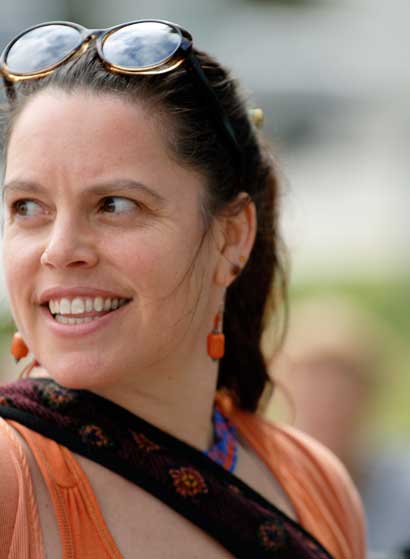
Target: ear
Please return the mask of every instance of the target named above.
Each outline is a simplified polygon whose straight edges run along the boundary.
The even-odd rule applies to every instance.
[[[241,192],[225,213],[217,218],[220,235],[218,235],[220,242],[218,242],[219,252],[219,256],[215,271],[214,280],[215,284],[221,287],[228,287],[234,280],[240,271],[245,265],[251,252],[256,237],[257,225],[256,208],[254,203],[247,193]]]

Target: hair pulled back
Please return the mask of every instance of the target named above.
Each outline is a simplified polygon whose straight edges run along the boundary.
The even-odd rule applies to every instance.
[[[110,72],[105,69],[94,48],[90,47],[87,52],[59,68],[47,77],[18,84],[16,99],[6,113],[5,150],[16,118],[32,95],[46,88],[55,88],[68,92],[87,90],[97,95],[110,94],[121,96],[128,101],[146,104],[154,116],[163,124],[175,158],[182,164],[197,170],[207,178],[208,190],[205,209],[208,223],[217,215],[229,211],[240,192],[246,192],[255,204],[257,213],[257,230],[255,242],[248,263],[228,289],[225,302],[224,327],[226,350],[219,367],[218,388],[227,390],[241,409],[255,411],[261,396],[270,381],[261,348],[261,339],[270,302],[274,304],[282,297],[276,297],[278,290],[283,295],[285,280],[281,258],[281,247],[278,231],[278,183],[271,156],[249,120],[247,109],[239,93],[237,85],[229,76],[228,72],[207,54],[195,51],[205,74],[231,124],[242,152],[242,163],[238,165],[232,156],[231,147],[221,133],[209,108],[202,100],[188,73],[182,66],[166,74],[156,75],[131,76]]]

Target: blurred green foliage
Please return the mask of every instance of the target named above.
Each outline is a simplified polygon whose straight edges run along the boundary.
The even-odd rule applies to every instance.
[[[377,281],[373,282],[329,283],[323,282],[293,284],[290,288],[290,299],[315,295],[340,294],[348,296],[362,305],[376,312],[394,328],[398,335],[406,336],[410,337],[410,276],[409,278],[399,279],[393,282]]]

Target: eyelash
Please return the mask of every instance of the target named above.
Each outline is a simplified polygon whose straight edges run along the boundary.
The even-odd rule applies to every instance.
[[[107,196],[101,200],[99,206],[99,210],[103,213],[117,214],[130,213],[129,209],[116,212],[107,210],[104,211],[104,207],[108,202],[112,202],[114,200],[119,200],[126,204],[132,204],[135,210],[142,209],[142,204],[128,198],[121,196]],[[26,204],[32,203],[39,207],[40,203],[34,200],[30,199],[20,199],[13,202],[10,207],[11,209],[11,214],[19,217],[24,219],[27,218],[37,217],[32,215],[28,215],[24,213],[21,213],[22,206]]]

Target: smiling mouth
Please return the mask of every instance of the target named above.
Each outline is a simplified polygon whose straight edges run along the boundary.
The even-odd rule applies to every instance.
[[[100,296],[94,297],[79,297],[71,298],[52,299],[42,306],[48,309],[51,315],[55,321],[62,324],[73,325],[83,324],[97,320],[108,314],[117,310],[129,303],[132,299],[118,298],[104,298]]]

